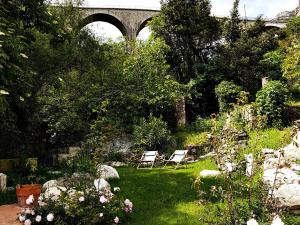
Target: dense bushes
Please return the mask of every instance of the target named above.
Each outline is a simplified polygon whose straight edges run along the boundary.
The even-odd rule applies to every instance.
[[[236,102],[242,89],[241,87],[234,84],[233,82],[229,81],[223,81],[215,88],[215,92],[218,99],[219,107],[219,108],[221,112],[225,112],[229,110],[230,108],[230,104]]]
[[[283,116],[284,110],[286,106],[288,98],[288,93],[289,93],[287,88],[284,84],[279,81],[270,81],[259,91],[258,92],[256,96],[256,101],[258,113],[260,115],[266,115],[268,119],[268,124],[270,125],[277,126],[281,126],[283,121]]]
[[[167,123],[162,120],[161,118],[157,118],[151,115],[147,121],[145,118],[141,119],[140,124],[135,126],[134,125],[134,130],[133,134],[134,142],[137,147],[141,147],[145,150],[150,150],[155,151],[153,150],[161,151],[165,150],[172,142],[172,140],[170,132],[167,127]]]

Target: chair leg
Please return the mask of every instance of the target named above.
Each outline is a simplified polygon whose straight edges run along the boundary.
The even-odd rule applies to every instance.
[[[151,166],[151,170],[153,168],[155,161],[153,161]]]
[[[174,169],[175,171],[180,164],[180,162],[178,162],[175,167]]]
[[[166,161],[165,165],[162,167],[165,168],[166,167],[169,161]]]

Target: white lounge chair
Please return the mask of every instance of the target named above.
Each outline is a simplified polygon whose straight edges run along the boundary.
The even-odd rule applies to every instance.
[[[158,155],[158,151],[145,151],[142,156],[137,167],[138,170],[141,164],[151,164],[151,167],[150,168],[152,169],[154,165],[156,159]]]
[[[166,165],[165,163],[164,167],[170,162],[172,162],[176,163],[175,169],[179,166],[181,162],[186,162],[186,158],[188,151],[189,150],[175,150],[175,151],[171,156],[169,160],[164,160],[166,161]]]

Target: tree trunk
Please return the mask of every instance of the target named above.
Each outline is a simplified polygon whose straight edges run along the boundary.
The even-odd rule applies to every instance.
[[[186,123],[186,118],[185,103],[185,99],[183,96],[179,98],[176,103],[176,113],[177,127],[180,127],[185,125]]]

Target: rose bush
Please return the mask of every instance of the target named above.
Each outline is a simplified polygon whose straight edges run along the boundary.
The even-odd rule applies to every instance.
[[[100,190],[91,182],[80,182],[73,186],[69,184],[71,186],[62,188],[58,196],[47,196],[43,193],[39,198],[36,206],[31,205],[34,201],[33,196],[29,196],[27,203],[29,203],[27,208],[23,208],[18,218],[20,222],[25,225],[33,225],[37,224],[42,225],[50,224],[57,225],[82,225],[86,224],[93,225],[105,225],[120,224],[129,217],[133,210],[133,203],[128,199],[121,199],[118,195],[120,188],[118,187],[113,188],[113,193],[109,190]]]

